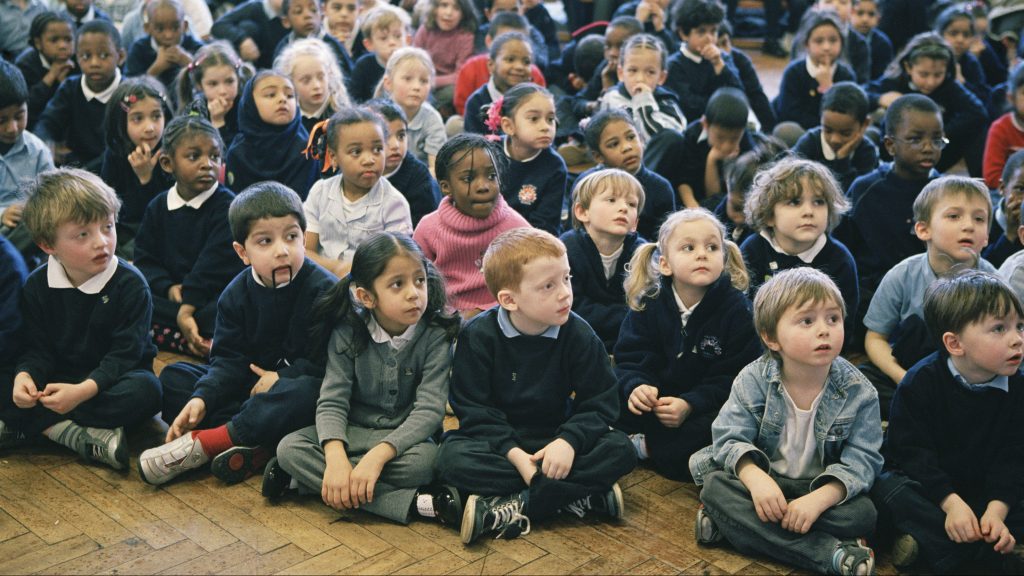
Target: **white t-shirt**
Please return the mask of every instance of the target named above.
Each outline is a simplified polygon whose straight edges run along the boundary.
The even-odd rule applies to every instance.
[[[599,254],[602,262],[606,280],[610,280],[615,272],[618,260],[622,253],[624,245],[620,245],[620,247],[610,255]]]
[[[814,421],[819,404],[824,392],[824,385],[808,410],[799,409],[783,385],[783,394],[787,407],[786,419],[780,437],[776,454],[772,456],[771,468],[775,473],[786,478],[799,479],[817,477],[824,469],[817,453],[817,442],[814,431]]]

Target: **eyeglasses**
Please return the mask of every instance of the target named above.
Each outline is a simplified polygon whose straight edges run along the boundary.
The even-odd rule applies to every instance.
[[[905,138],[900,138],[893,136],[889,136],[893,141],[905,143],[913,149],[918,150],[923,150],[925,146],[925,143],[929,143],[937,150],[943,150],[950,143],[948,139],[944,137],[942,138],[929,139],[918,137]]]

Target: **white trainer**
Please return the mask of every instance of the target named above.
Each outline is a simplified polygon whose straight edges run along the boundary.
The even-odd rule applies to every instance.
[[[203,449],[200,441],[191,433],[187,433],[173,441],[145,451],[140,455],[138,464],[140,475],[145,482],[154,485],[158,485],[166,483],[184,472],[198,468],[206,464],[210,460]]]

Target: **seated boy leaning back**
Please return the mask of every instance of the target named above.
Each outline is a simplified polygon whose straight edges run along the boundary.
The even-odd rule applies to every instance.
[[[626,434],[609,428],[620,412],[616,383],[603,343],[580,317],[571,312],[572,299],[569,266],[564,245],[551,234],[530,227],[505,231],[492,242],[484,255],[483,268],[486,284],[500,305],[476,316],[462,329],[453,359],[450,398],[461,427],[446,438],[438,453],[437,466],[441,480],[467,495],[461,527],[462,541],[468,544],[487,531],[508,539],[529,532],[531,519],[537,522],[562,510],[581,516],[593,509],[615,519],[623,514],[622,493],[615,481],[634,468],[637,457]]]
[[[29,437],[39,433],[87,458],[120,470],[128,466],[128,447],[123,428],[153,416],[160,408],[160,386],[151,366],[156,350],[149,337],[153,302],[145,280],[139,271],[113,254],[117,241],[115,223],[121,205],[116,193],[97,176],[79,169],[63,169],[39,175],[23,212],[23,222],[35,242],[49,257],[47,264],[35,270],[24,287],[21,309],[24,325],[23,351],[18,360],[13,389],[0,404],[0,440]]]
[[[276,182],[260,182],[247,188],[233,200],[227,212],[236,251],[247,267],[232,280],[219,299],[210,366],[203,366],[182,362],[167,366],[160,375],[164,393],[162,417],[170,425],[165,444],[145,451],[138,457],[142,479],[151,484],[162,484],[188,470],[198,468],[210,461],[212,474],[231,484],[262,470],[282,436],[314,423],[316,404],[325,370],[324,362],[310,360],[310,310],[317,299],[337,281],[334,276],[304,256],[305,217],[301,201],[294,191]]]
[[[859,538],[869,535],[875,528],[876,509],[867,495],[882,465],[882,432],[876,390],[849,362],[838,356],[843,345],[845,308],[840,291],[828,276],[813,268],[796,268],[780,272],[761,287],[754,301],[754,326],[769,352],[742,370],[733,385],[731,394],[712,426],[713,444],[690,458],[690,469],[696,484],[703,484],[695,529],[698,544],[713,544],[726,539],[742,553],[759,553],[806,570],[836,574],[873,574],[874,554]]]

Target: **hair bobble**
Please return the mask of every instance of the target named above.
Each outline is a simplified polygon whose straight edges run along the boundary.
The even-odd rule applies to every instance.
[[[334,167],[334,159],[327,141],[327,130],[330,120],[324,120],[316,124],[311,130],[307,146],[303,152],[307,159],[312,159],[321,161],[323,165],[321,172],[326,173],[330,172]]]
[[[500,96],[497,100],[492,103],[489,108],[487,114],[484,124],[492,133],[497,134],[500,130],[501,114],[504,101],[504,96]]]
[[[138,102],[140,100],[138,95],[134,94],[126,94],[122,99],[120,106],[126,113],[130,111],[131,106]]]

